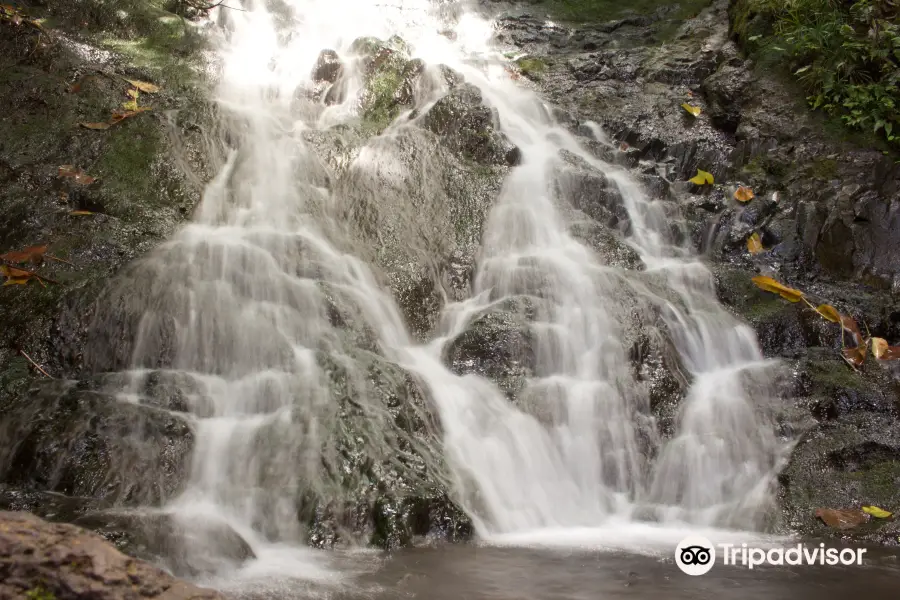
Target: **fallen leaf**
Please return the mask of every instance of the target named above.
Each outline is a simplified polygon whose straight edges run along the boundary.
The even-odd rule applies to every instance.
[[[689,180],[692,183],[699,185],[709,184],[711,185],[715,182],[712,174],[698,169],[697,175]]]
[[[25,263],[30,262],[36,264],[40,264],[48,248],[47,244],[42,246],[33,246],[17,252],[13,251],[0,255],[0,259],[10,262],[17,263]]]
[[[878,507],[874,506],[863,506],[862,511],[876,518],[887,518],[891,517],[892,513]]]
[[[681,106],[687,112],[693,116],[698,117],[702,112],[700,107],[694,106],[684,102]]]
[[[97,180],[96,178],[88,175],[82,170],[72,165],[60,165],[58,172],[59,176],[73,179],[77,183],[83,185],[89,185],[93,183]]]
[[[900,359],[900,346],[889,346],[886,340],[882,338],[872,337],[871,342],[872,347],[871,350],[873,355],[880,360],[895,360]]]
[[[130,80],[126,79],[126,81],[134,87],[143,92],[150,93],[156,93],[160,91],[159,87],[151,83],[144,82],[139,80]]]
[[[740,202],[744,203],[749,201],[755,197],[753,191],[749,188],[745,186],[739,186],[734,194],[734,198]]]
[[[872,354],[877,358],[881,358],[881,357],[889,347],[887,341],[882,338],[873,337],[871,340]]]
[[[39,278],[35,273],[6,265],[0,265],[0,273],[7,278],[3,285],[25,285],[32,279],[36,279],[43,285]]]
[[[134,100],[138,100],[140,92],[135,88],[131,88],[126,91],[127,95]]]
[[[819,508],[815,510],[815,516],[822,520],[825,524],[833,528],[844,530],[856,527],[868,521],[870,518],[867,514],[860,510],[854,509],[831,509]]]
[[[747,247],[748,251],[752,254],[756,254],[762,252],[764,249],[762,244],[761,239],[758,233],[754,232],[747,240]]]
[[[121,111],[117,110],[113,112],[112,117],[110,123],[115,124],[127,118],[129,118],[141,113],[151,110],[149,107],[142,107],[131,110]]]
[[[83,122],[79,124],[83,127],[95,130],[105,130],[110,128],[113,123],[106,122],[100,123],[87,123]]]
[[[136,111],[138,108],[137,101],[135,100],[132,100],[125,102],[121,106],[127,111]]]
[[[841,316],[835,308],[831,306],[826,304],[822,304],[817,307],[815,311],[827,320],[836,323],[841,323]]]
[[[94,212],[86,210],[74,210],[69,213],[71,215],[90,215],[95,214]]]
[[[3,286],[11,285],[26,285],[31,279],[31,277],[14,277],[12,278],[8,278],[4,281]]]
[[[851,333],[854,338],[854,342],[858,345],[862,344],[863,340],[862,334],[856,322],[852,317],[845,315],[841,315],[841,319],[840,322],[843,329]]]
[[[765,291],[779,294],[782,297],[792,302],[798,302],[804,297],[804,293],[798,290],[786,286],[768,277],[762,276],[756,276],[751,279],[757,286]]]
[[[867,346],[863,343],[855,347],[850,347],[842,349],[842,354],[845,360],[853,367],[860,367],[865,363],[866,351]]]

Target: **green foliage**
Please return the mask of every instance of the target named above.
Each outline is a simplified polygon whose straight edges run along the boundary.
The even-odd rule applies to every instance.
[[[547,66],[545,62],[538,58],[522,58],[515,62],[524,75],[530,79],[536,80],[540,80],[542,73],[546,70]]]
[[[732,10],[732,28],[753,51],[763,48],[770,53],[776,53],[790,66],[792,74],[806,90],[810,106],[838,118],[849,128],[876,133],[896,148],[900,148],[900,4],[895,0],[739,0]]]
[[[669,17],[681,19],[694,15],[710,4],[710,0],[683,0],[676,2],[669,0],[633,0],[626,2],[619,0],[530,0],[530,3],[538,5],[547,11],[550,15],[565,21],[574,22],[604,21],[621,18],[629,14],[648,14],[663,6],[674,6],[675,10]]]
[[[25,593],[25,598],[28,600],[56,600],[56,596],[41,586],[32,589]]]

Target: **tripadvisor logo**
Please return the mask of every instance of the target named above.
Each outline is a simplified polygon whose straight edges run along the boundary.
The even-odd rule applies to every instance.
[[[789,565],[793,566],[804,565],[862,565],[862,557],[867,550],[862,548],[826,548],[824,543],[814,546],[807,546],[801,543],[795,546],[767,548],[752,547],[745,543],[739,545],[730,543],[714,545],[709,539],[699,536],[688,536],[679,543],[675,550],[675,563],[685,574],[696,576],[709,572],[716,563],[717,548],[724,565],[741,566],[751,569],[764,565]]]
[[[698,536],[688,536],[679,543],[675,551],[675,561],[679,568],[685,573],[693,576],[702,575],[711,570],[715,563],[716,550],[712,543],[706,538]]]

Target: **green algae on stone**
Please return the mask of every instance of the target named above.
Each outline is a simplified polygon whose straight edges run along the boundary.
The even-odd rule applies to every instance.
[[[533,57],[525,57],[517,60],[516,63],[523,75],[532,80],[540,80],[547,67],[546,63],[542,59]]]

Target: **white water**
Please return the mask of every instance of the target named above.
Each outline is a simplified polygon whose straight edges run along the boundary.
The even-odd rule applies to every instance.
[[[198,513],[226,521],[250,541],[262,562],[281,572],[315,576],[317,559],[295,548],[303,543],[296,515],[296,492],[303,484],[328,492],[319,472],[330,431],[339,418],[316,353],[326,352],[352,366],[354,358],[341,352],[340,332],[330,324],[320,280],[354,300],[375,332],[381,353],[422,377],[444,428],[443,450],[451,466],[457,494],[482,538],[505,544],[603,538],[605,545],[639,546],[651,538],[668,545],[674,533],[690,527],[756,527],[766,508],[780,446],[765,415],[770,396],[762,357],[751,329],[731,318],[716,302],[711,275],[689,252],[668,240],[669,220],[659,204],[649,202],[627,173],[594,157],[552,119],[537,97],[508,76],[501,53],[490,46],[491,24],[468,13],[447,23],[429,0],[398,0],[385,4],[353,0],[284,0],[277,16],[254,0],[247,0],[244,11],[216,10],[225,30],[221,38],[222,79],[216,93],[237,143],[219,175],[209,186],[195,220],[151,259],[148,297],[157,310],[146,313],[135,355],[136,368],[159,352],[160,331],[174,329],[173,370],[189,377],[198,391],[189,397],[198,419],[194,464],[187,490],[169,509],[187,518]],[[324,109],[299,106],[294,93],[306,84],[320,50],[330,47],[346,58],[350,43],[362,34],[385,38],[398,33],[428,65],[447,64],[481,89],[486,102],[498,110],[502,130],[523,151],[523,164],[510,172],[486,226],[472,298],[444,308],[444,328],[429,345],[414,344],[395,305],[367,264],[352,254],[352,240],[338,239],[343,225],[326,217],[335,199],[325,182],[332,176],[302,139],[303,132],[354,120],[355,75],[346,103]],[[514,406],[491,382],[475,376],[457,377],[440,362],[440,349],[478,315],[508,296],[539,297],[535,324],[537,372]],[[634,227],[632,241],[648,269],[641,275],[606,266],[595,252],[569,234],[562,198],[552,192],[565,149],[609,176],[619,186]],[[637,295],[659,311],[692,381],[673,440],[658,441],[645,392],[633,379],[623,340],[630,308],[621,304],[623,294]],[[376,436],[386,416],[362,396]],[[384,137],[357,157],[358,168],[376,152],[392,143]],[[447,90],[420,89],[419,105],[426,107]],[[449,27],[458,33],[454,42],[437,32]],[[659,459],[649,464],[646,451],[659,450]],[[366,387],[349,382],[360,396]]]

